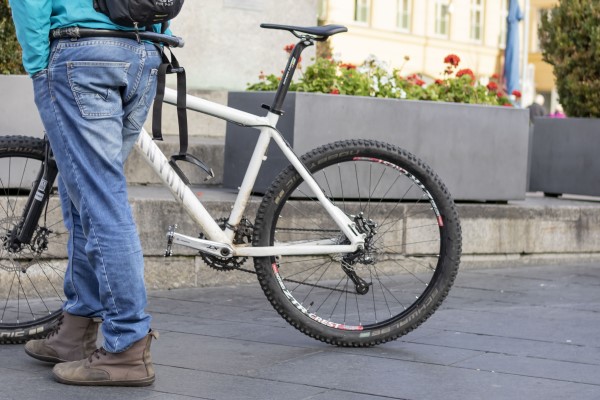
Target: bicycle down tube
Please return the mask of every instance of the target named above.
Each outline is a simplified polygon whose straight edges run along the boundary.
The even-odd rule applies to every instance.
[[[254,257],[265,256],[340,253],[354,252],[363,241],[363,236],[356,233],[353,228],[354,223],[337,207],[330,202],[301,162],[275,128],[279,116],[271,112],[265,117],[261,117],[189,95],[187,95],[187,105],[189,109],[245,126],[260,129],[259,138],[230,216],[229,224],[233,226],[239,224],[249,199],[271,138],[275,141],[286,157],[306,182],[315,196],[352,244],[346,245],[332,245],[310,244],[296,245],[291,244],[265,247],[236,246],[232,244],[233,230],[222,231],[190,188],[182,181],[169,164],[167,159],[146,131],[142,131],[136,145],[144,158],[161,178],[194,221],[199,225],[210,240],[231,247],[234,253],[228,256],[250,256]],[[192,247],[207,241],[175,233],[175,243]],[[176,104],[177,91],[170,89],[165,89],[165,103]]]

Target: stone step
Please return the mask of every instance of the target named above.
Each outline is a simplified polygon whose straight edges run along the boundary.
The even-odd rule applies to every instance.
[[[525,201],[513,201],[503,204],[458,203],[458,209],[461,219],[463,239],[461,269],[504,266],[545,265],[564,262],[573,263],[600,262],[600,200],[591,198],[553,199],[530,193]],[[166,234],[168,227],[177,223],[179,233],[196,237],[200,231],[166,189],[161,186],[138,186],[129,187],[130,201],[144,250],[148,288],[155,289],[208,286],[218,286],[254,282],[256,278],[251,274],[239,271],[222,272],[208,268],[195,251],[181,246],[173,246],[174,257],[165,258]],[[236,191],[205,185],[192,188],[212,215],[216,218],[228,216],[236,196]],[[253,196],[248,204],[247,217],[253,222],[261,197]],[[321,209],[312,207],[308,213],[311,220],[324,220],[329,218]],[[58,264],[65,262],[66,253],[56,255]],[[253,269],[251,258],[244,266]],[[308,218],[299,213],[295,218]]]
[[[224,152],[224,138],[217,137],[195,136],[189,135],[188,153],[196,157],[214,170],[215,177],[206,182],[207,175],[200,169],[185,162],[178,163],[192,184],[198,184],[221,185],[223,178]],[[144,161],[142,156],[135,149],[131,153],[124,167],[128,183],[133,186],[138,185],[145,185],[160,184],[161,182],[159,178]],[[173,135],[163,135],[164,141],[155,141],[161,150],[169,159],[171,155],[179,153],[179,136]]]
[[[505,265],[544,265],[562,262],[597,262],[600,258],[600,201],[584,199],[550,199],[534,194],[523,201],[517,201],[506,204],[486,204],[468,203],[458,204],[463,236],[463,252],[461,268],[484,268]],[[199,234],[199,230],[167,191],[161,187],[130,187],[130,197],[144,249],[148,287],[163,288],[190,287],[233,284],[255,281],[254,275],[238,271],[224,272],[211,270],[193,250],[178,246],[173,249],[175,257],[163,258],[166,242],[166,233],[170,225],[178,224],[178,232],[192,236]],[[233,190],[204,186],[195,188],[195,192],[212,215],[216,218],[228,216],[236,194]],[[247,212],[248,218],[253,222],[261,197],[251,197]],[[323,211],[311,208],[310,218],[319,220],[329,218]],[[252,262],[248,259],[246,266],[252,270]]]

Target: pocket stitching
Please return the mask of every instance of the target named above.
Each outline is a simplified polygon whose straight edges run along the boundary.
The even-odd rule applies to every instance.
[[[101,112],[92,112],[88,111],[88,107],[82,101],[83,94],[92,94],[97,97],[100,97],[104,102],[109,95],[110,88],[106,88],[106,93],[104,98],[98,92],[88,92],[76,89],[81,88],[75,80],[73,76],[74,70],[79,67],[93,67],[116,68],[122,68],[124,77],[126,77],[131,64],[126,62],[112,62],[90,61],[71,61],[67,63],[67,75],[71,91],[83,118],[103,118],[115,115],[115,112],[119,110],[119,107]]]

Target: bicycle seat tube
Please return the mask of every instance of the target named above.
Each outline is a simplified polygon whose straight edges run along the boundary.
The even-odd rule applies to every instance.
[[[291,83],[294,74],[298,64],[298,61],[303,50],[308,47],[314,45],[314,40],[308,36],[299,41],[295,46],[291,54],[278,87],[273,103],[270,107],[266,106],[267,109],[276,114],[281,115],[284,113],[281,109]]]

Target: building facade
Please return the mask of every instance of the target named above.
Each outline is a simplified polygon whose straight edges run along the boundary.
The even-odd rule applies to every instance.
[[[506,20],[509,0],[320,0],[320,19],[325,23],[336,23],[348,26],[349,33],[332,37],[333,52],[347,62],[360,63],[372,54],[394,67],[403,66],[402,73],[421,73],[432,79],[441,77],[445,68],[443,61],[447,54],[457,54],[461,59],[461,68],[471,68],[480,79],[502,73],[506,38]],[[550,66],[543,62],[537,40],[537,26],[542,10],[553,7],[559,0],[520,0],[521,10],[529,15],[529,25],[520,24],[521,37],[528,32],[529,64],[527,68],[531,84],[529,97],[533,98],[533,91],[542,91],[550,98],[554,88],[554,80]],[[521,42],[521,52],[525,43]],[[410,61],[404,61],[407,55]]]

